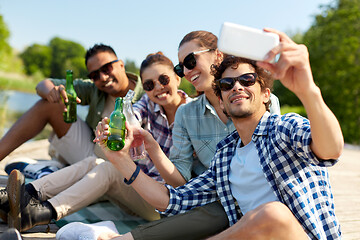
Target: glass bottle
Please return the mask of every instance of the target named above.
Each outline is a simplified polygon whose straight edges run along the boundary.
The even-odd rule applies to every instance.
[[[110,150],[117,151],[121,150],[125,145],[125,132],[126,128],[125,125],[126,119],[124,114],[123,113],[123,98],[120,97],[116,98],[116,99],[114,111],[112,112],[110,116],[109,129],[110,134],[107,141],[107,146]]]
[[[134,96],[135,92],[133,90],[129,90],[127,94],[124,99],[124,114],[129,124],[136,127],[137,128],[141,128],[140,122],[139,122],[135,116],[134,111],[132,105],[132,100]],[[134,139],[130,149],[130,156],[131,156],[133,160],[142,160],[146,158],[146,154],[143,139],[138,135],[134,135]]]
[[[65,106],[67,110],[66,112],[63,112],[63,117],[65,122],[68,123],[72,123],[77,121],[77,103],[76,101],[77,95],[73,85],[73,71],[71,70],[67,70],[66,73],[66,86],[65,90],[67,95],[68,101],[69,102],[64,102]]]

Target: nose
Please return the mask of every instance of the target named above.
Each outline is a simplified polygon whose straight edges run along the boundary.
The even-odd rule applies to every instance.
[[[185,76],[190,72],[193,70],[187,69],[184,65],[183,70]]]
[[[159,81],[154,81],[154,89],[160,89],[164,88],[163,85],[161,85]]]
[[[240,90],[244,90],[244,86],[240,84],[240,82],[239,81],[235,81],[235,83],[232,89],[232,91]]]
[[[108,77],[109,76],[105,73],[101,71],[99,73],[99,80],[102,81],[106,81]]]

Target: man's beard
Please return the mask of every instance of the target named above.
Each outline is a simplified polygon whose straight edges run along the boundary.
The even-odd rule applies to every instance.
[[[252,115],[253,114],[249,111],[238,113],[233,113],[231,110],[229,114],[225,109],[223,109],[223,113],[228,117],[236,119],[246,118]]]

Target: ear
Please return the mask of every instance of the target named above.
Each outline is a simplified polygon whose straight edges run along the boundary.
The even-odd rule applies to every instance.
[[[223,112],[224,111],[224,107],[222,99],[219,97],[218,96],[220,108]]]
[[[263,93],[264,98],[263,101],[264,104],[268,102],[269,102],[270,98],[270,96],[271,92],[269,88],[266,88]]]
[[[124,65],[125,65],[123,61],[121,60],[120,59],[117,63],[119,64],[121,68],[125,68]]]
[[[216,56],[216,63],[221,63],[223,61],[224,55],[219,49],[217,49],[215,50]]]
[[[178,89],[181,83],[181,78],[175,74],[176,75],[177,83],[178,81],[177,85]]]

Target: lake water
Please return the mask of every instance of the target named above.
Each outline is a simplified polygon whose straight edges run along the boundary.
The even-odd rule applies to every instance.
[[[0,103],[1,105],[6,104],[7,106],[7,111],[24,112],[31,108],[40,98],[37,94],[35,94],[20,92],[16,91],[0,90]],[[81,119],[85,119],[88,110],[88,106],[84,106],[78,105],[78,115],[79,115]],[[6,126],[13,125],[8,123],[7,123]],[[8,130],[4,128],[5,132]]]

